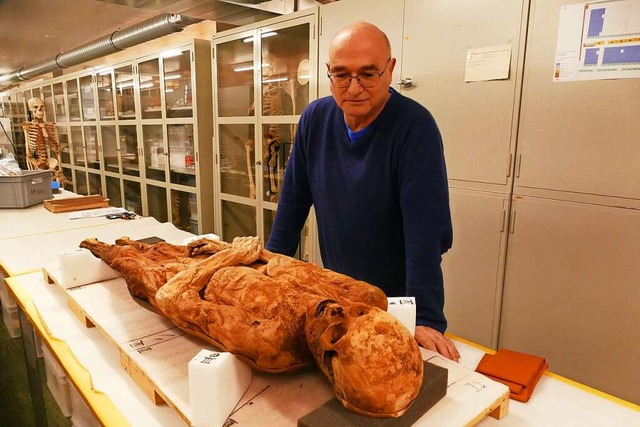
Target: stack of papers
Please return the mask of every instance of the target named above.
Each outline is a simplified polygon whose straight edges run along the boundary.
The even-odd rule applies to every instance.
[[[75,219],[88,218],[101,217],[113,214],[121,214],[127,212],[127,210],[123,208],[113,207],[106,208],[93,209],[69,213],[69,219]]]

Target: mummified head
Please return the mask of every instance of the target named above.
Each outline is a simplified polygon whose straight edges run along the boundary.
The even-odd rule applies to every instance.
[[[423,363],[418,346],[410,332],[394,317],[381,309],[360,303],[340,302],[332,300],[323,300],[308,307],[305,330],[309,347],[319,367],[328,378],[340,402],[349,409],[361,414],[374,417],[398,417],[405,413],[416,397],[422,384],[423,376]]]
[[[28,106],[29,110],[32,114],[32,119],[34,120],[38,119],[43,121],[45,112],[45,105],[41,98],[35,97],[28,99]]]

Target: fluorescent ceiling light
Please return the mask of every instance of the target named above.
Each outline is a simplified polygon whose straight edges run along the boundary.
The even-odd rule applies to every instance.
[[[153,87],[155,85],[152,83],[145,83],[140,85],[140,89],[144,89]]]
[[[254,70],[254,67],[252,66],[245,66],[247,67],[242,67],[234,68],[233,70],[234,72],[238,72]]]
[[[167,74],[164,79],[167,80],[171,80],[180,79],[182,76],[179,74]]]
[[[289,79],[285,77],[281,77],[283,78],[278,78],[262,80],[262,83],[266,83],[279,82],[287,81]]]
[[[109,67],[107,68],[102,68],[97,70],[97,74],[102,76],[103,75],[108,75],[113,71],[113,67]]]
[[[266,38],[277,35],[279,33],[271,31],[273,32],[266,32],[262,34],[261,33],[261,38]],[[242,42],[249,43],[253,42],[253,36],[246,38]]]
[[[168,58],[181,55],[182,53],[183,52],[179,49],[173,49],[169,50],[162,52],[161,57],[166,58]]]
[[[242,67],[234,68],[233,71],[238,72],[253,70],[254,70],[254,66],[245,66],[247,67]],[[267,63],[263,63],[262,66],[263,68],[268,67],[271,65]]]

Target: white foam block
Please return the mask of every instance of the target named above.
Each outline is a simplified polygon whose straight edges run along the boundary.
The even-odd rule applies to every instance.
[[[212,233],[208,233],[208,234],[192,236],[185,239],[180,243],[183,245],[187,245],[192,242],[203,238],[216,241],[220,240],[220,237],[217,235]]]
[[[414,297],[388,297],[388,307],[387,311],[398,319],[410,331],[411,335],[414,335],[416,322],[416,305]]]
[[[58,259],[60,267],[62,286],[66,289],[87,284],[108,280],[113,278],[120,277],[119,273],[111,268],[100,259],[95,257],[88,249],[80,248],[73,249],[62,251],[58,253]]]
[[[234,409],[251,383],[252,377],[251,368],[241,361],[234,355],[230,353],[222,353],[203,349],[188,363],[189,387],[189,397],[191,413],[190,421],[193,427],[222,427],[233,409]]]

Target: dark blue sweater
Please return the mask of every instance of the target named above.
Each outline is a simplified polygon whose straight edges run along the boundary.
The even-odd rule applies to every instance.
[[[292,256],[297,247],[299,234],[313,203],[316,212],[321,255],[325,267],[378,286],[389,296],[415,296],[417,304],[417,324],[430,326],[442,332],[447,328],[443,311],[444,301],[441,255],[451,247],[452,235],[446,170],[440,133],[432,116],[423,106],[391,89],[392,95],[381,113],[358,140],[352,143],[348,137],[342,111],[331,97],[322,98],[309,105],[302,115],[298,128],[294,147],[286,169],[284,183],[267,249]]]

